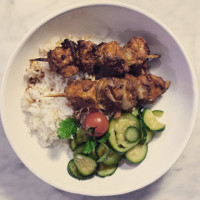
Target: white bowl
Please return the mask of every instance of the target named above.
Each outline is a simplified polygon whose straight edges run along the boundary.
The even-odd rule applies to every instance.
[[[186,145],[191,134],[195,120],[197,107],[197,84],[193,69],[184,51],[168,28],[155,18],[141,10],[132,6],[124,4],[119,3],[97,4],[82,4],[77,6],[69,7],[50,16],[29,32],[16,49],[7,67],[3,78],[1,100],[1,116],[5,132],[14,150],[25,165],[37,176],[46,182],[62,190],[74,193],[96,196],[115,195],[130,192],[141,188],[151,183],[160,177],[173,165],[180,155]],[[42,148],[38,143],[37,139],[29,134],[24,114],[21,109],[21,98],[24,92],[25,86],[23,80],[25,69],[29,64],[29,59],[38,56],[38,49],[41,44],[44,43],[54,36],[63,36],[67,33],[85,35],[96,35],[99,41],[106,40],[116,40],[122,43],[126,42],[134,35],[139,35],[144,37],[147,41],[152,52],[159,53],[163,56],[157,61],[153,62],[151,72],[162,77],[166,80],[171,80],[171,87],[153,107],[155,109],[160,109],[165,111],[165,116],[163,120],[166,124],[166,128],[165,132],[150,143],[147,157],[140,165],[132,166],[125,164],[121,165],[114,175],[103,179],[98,177],[85,181],[79,181],[69,176],[66,169],[67,164],[70,158],[64,151],[58,149]]]

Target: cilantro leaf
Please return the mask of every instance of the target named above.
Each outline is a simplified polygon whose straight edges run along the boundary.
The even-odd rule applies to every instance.
[[[106,143],[106,142],[110,136],[110,134],[107,130],[107,132],[101,139],[97,140],[99,143]]]
[[[83,132],[84,133],[92,133],[90,134],[94,135],[96,127],[89,127],[88,129]]]
[[[111,151],[111,149],[106,146],[107,148],[105,154],[96,161],[99,162],[103,162],[105,159],[106,161],[106,159],[108,155]]]
[[[95,147],[96,146],[96,142],[91,138],[89,138],[86,143],[84,149],[83,153],[88,154],[90,154]]]
[[[77,131],[77,125],[76,121],[72,118],[66,118],[66,119],[60,122],[59,124],[59,128],[57,130],[58,137],[61,139],[65,139],[65,138],[69,139],[71,135],[76,133]]]

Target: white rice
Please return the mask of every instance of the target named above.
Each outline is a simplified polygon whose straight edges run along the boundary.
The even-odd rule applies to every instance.
[[[57,130],[59,122],[60,122],[69,116],[73,115],[73,110],[67,106],[67,99],[64,97],[45,97],[45,95],[53,94],[58,93],[63,93],[65,88],[67,84],[68,79],[63,77],[55,72],[51,71],[47,62],[41,62],[35,61],[30,64],[26,70],[25,77],[25,83],[27,86],[27,88],[22,99],[22,109],[27,115],[27,122],[31,133],[37,134],[39,142],[42,147],[47,147],[58,143]],[[40,46],[39,53],[41,57],[46,57],[46,53],[51,49],[53,49],[61,44],[59,43],[64,39],[59,39],[58,37],[54,37],[49,44],[46,44],[42,49]],[[38,77],[40,81],[35,84],[31,84],[28,88],[28,80],[35,77]],[[78,79],[83,78],[84,74],[79,73],[72,79]]]

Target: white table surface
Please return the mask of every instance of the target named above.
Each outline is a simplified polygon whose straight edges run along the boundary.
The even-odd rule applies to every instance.
[[[34,175],[26,168],[13,151],[7,139],[0,122],[0,200],[41,200],[45,199],[52,200],[75,200],[86,200],[99,199],[114,200],[121,199],[126,200],[130,199],[135,200],[167,200],[171,199],[178,200],[196,200],[200,199],[200,126],[200,118],[198,115],[192,136],[189,142],[181,156],[172,168],[161,178],[152,184],[140,190],[119,196],[105,197],[92,197],[73,194],[61,191],[43,182]],[[37,24],[42,18],[47,16],[56,10],[67,6],[79,1],[67,0],[0,0],[0,44],[1,48],[0,53],[0,81],[2,80],[2,76],[7,63],[10,56],[16,46],[25,34],[32,26]],[[122,1],[134,5],[151,13],[166,24],[179,39],[189,56],[193,64],[198,80],[200,76],[200,0],[168,0],[164,1],[160,0],[121,0]]]

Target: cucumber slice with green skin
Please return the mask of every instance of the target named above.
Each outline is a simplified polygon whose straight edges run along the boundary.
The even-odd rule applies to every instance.
[[[143,110],[143,106],[138,106],[140,107],[136,107],[132,110],[132,114],[136,117],[139,117],[141,114]]]
[[[139,141],[139,140],[133,143],[131,143],[127,141],[125,136],[125,132],[128,127],[133,126],[139,129],[140,129],[140,124],[138,120],[133,114],[129,113],[125,113],[118,119],[112,119],[109,125],[109,131],[110,135],[109,139],[109,143],[114,150],[120,153],[124,153],[136,145]]]
[[[127,141],[133,143],[131,142],[135,142],[140,138],[140,134],[138,128],[137,128],[133,126],[129,126],[131,127],[128,127],[125,133],[125,136]]]
[[[101,177],[105,177],[110,176],[114,174],[118,167],[118,166],[117,164],[111,165],[105,165],[101,163],[99,163],[98,166],[97,175]]]
[[[83,144],[79,144],[74,150],[73,156],[74,155],[75,156],[77,154],[84,154],[83,151],[84,153],[85,143],[81,143]],[[98,158],[98,156],[96,154],[95,147],[90,154],[88,155],[91,155],[96,161]]]
[[[74,150],[73,155],[75,156],[77,154],[82,154],[84,150],[85,146],[85,143],[81,143],[83,144],[79,144]]]
[[[77,144],[77,143],[75,139],[70,139],[69,143],[70,141],[70,147],[73,152],[75,148],[76,148]]]
[[[118,143],[122,145],[122,146],[126,146],[127,142],[125,135],[125,131],[126,131],[128,127],[133,126],[139,129],[140,129],[140,125],[138,120],[133,114],[129,113],[127,113],[123,114],[118,120],[117,118],[115,125],[116,137],[118,141]]]
[[[139,133],[141,134],[140,137],[140,144],[144,144],[146,142],[147,138],[147,134],[145,125],[143,119],[139,119],[140,124],[141,128],[141,132]]]
[[[152,140],[154,137],[155,133],[147,129],[146,130],[147,134],[147,138],[145,143],[148,144],[151,140],[152,142]]]
[[[155,116],[160,118],[161,117],[163,116],[164,112],[165,111],[159,110],[154,110],[152,111]]]
[[[120,161],[122,157],[121,155],[116,152],[112,150],[111,150],[108,155],[106,159],[102,162],[103,164],[108,165],[118,164]],[[97,147],[96,152],[99,158],[101,158],[106,152],[107,148],[104,146],[106,145],[100,144]]]
[[[128,152],[127,151],[125,155],[126,159],[133,163],[137,164],[138,163],[142,162],[145,158],[147,154],[148,150],[148,145],[146,144],[140,145],[142,144],[137,144],[136,146],[131,149]]]
[[[137,108],[135,108],[132,110],[132,114],[137,117],[139,114],[139,108],[135,107]]]
[[[89,136],[87,135],[89,134],[85,133],[85,130],[81,127],[80,127],[77,132],[75,136],[75,141],[76,139],[77,144],[79,144],[83,143],[87,141]]]
[[[165,129],[165,125],[157,120],[158,119],[154,116],[153,112],[149,109],[145,109],[142,114],[142,118],[145,124],[148,129],[154,132],[161,132]]]
[[[91,178],[89,177],[83,176],[79,173],[77,168],[75,164],[73,159],[69,161],[67,168],[69,175],[70,175],[74,178],[78,179],[79,180],[85,180]]]
[[[98,160],[98,156],[97,156],[95,148],[94,148],[90,154],[95,160]]]
[[[74,162],[76,166],[79,173],[83,176],[89,176],[93,174],[94,173],[95,173],[97,167],[97,163],[95,159],[93,157],[84,155],[82,154],[76,154],[74,157]]]
[[[123,115],[118,119],[115,121],[121,122],[121,120],[130,120],[130,123],[133,125],[131,126],[136,126],[134,127],[139,128],[140,126],[139,122],[137,118],[138,117],[136,117],[131,113],[123,113],[125,114],[121,114]]]

